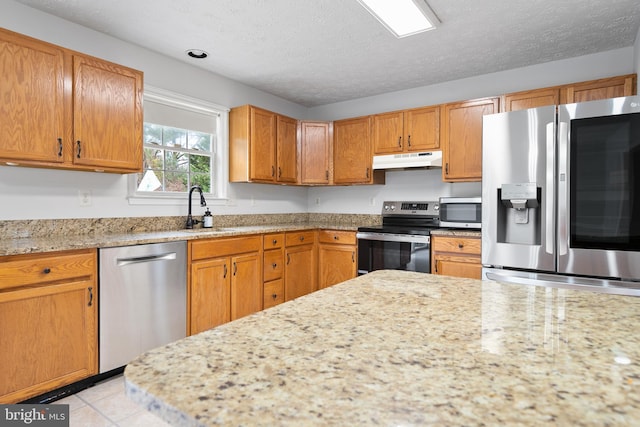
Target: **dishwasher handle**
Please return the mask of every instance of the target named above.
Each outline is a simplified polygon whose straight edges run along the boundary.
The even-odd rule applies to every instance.
[[[116,258],[116,266],[123,266],[133,264],[144,263],[158,261],[171,260],[175,260],[178,255],[174,252],[167,253],[154,255],[137,257],[123,258]]]

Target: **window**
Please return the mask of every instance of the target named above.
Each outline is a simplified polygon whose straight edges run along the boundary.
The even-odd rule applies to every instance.
[[[146,87],[144,97],[144,114],[143,137],[144,151],[143,172],[132,176],[130,183],[130,203],[147,203],[151,200],[162,200],[166,203],[173,199],[184,200],[185,195],[193,185],[199,185],[207,195],[207,200],[222,199],[226,196],[228,170],[227,165],[228,109],[202,101],[158,89]]]

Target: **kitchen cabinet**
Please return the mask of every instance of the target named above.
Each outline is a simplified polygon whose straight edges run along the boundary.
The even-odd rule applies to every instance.
[[[636,94],[636,74],[626,75],[577,83],[563,86],[561,90],[561,103],[564,104],[604,99],[625,96],[631,96]]]
[[[437,150],[440,146],[439,141],[439,117],[440,111],[439,106],[431,106],[401,111],[373,115],[373,152],[378,155]]]
[[[263,247],[264,251],[263,274],[264,285],[263,304],[264,309],[278,305],[284,301],[284,233],[272,233],[263,236]]]
[[[0,133],[2,140],[0,147],[0,161],[14,165],[125,173],[137,172],[142,170],[142,104],[143,76],[142,72],[66,49],[12,32],[0,28],[0,66],[3,70],[3,83],[0,87],[0,99],[6,100],[0,104]]]
[[[191,261],[189,270],[188,307],[189,318],[188,322],[189,334],[197,333],[261,310],[263,306],[263,293],[262,270],[263,257],[261,236],[251,236],[248,237],[208,239],[189,241],[189,257]]]
[[[481,241],[479,237],[462,237],[440,236],[432,236],[431,241],[432,248],[431,261],[432,274],[480,279],[482,267],[480,259],[481,249]]]
[[[97,256],[95,250],[80,250],[41,254],[20,255],[0,257],[0,349],[0,364],[2,371],[0,378],[0,403],[16,403],[97,374],[98,369],[97,346]]]
[[[380,171],[373,172],[372,167],[371,124],[371,116],[334,121],[333,127],[334,135],[333,148],[334,184],[378,184],[384,183],[384,173]]]
[[[540,89],[525,91],[503,95],[501,103],[501,111],[504,112],[521,110],[551,105],[558,105],[560,100],[560,87],[549,87]]]
[[[295,119],[279,115],[273,112],[249,105],[245,105],[231,109],[229,116],[229,177],[231,182],[297,183],[297,123]]]
[[[451,182],[480,181],[482,174],[482,124],[484,115],[496,113],[499,111],[499,97],[492,97],[447,104],[443,105],[441,112],[441,139],[443,155],[443,166],[442,173],[443,181]]]
[[[316,252],[316,231],[296,231],[285,233],[285,301],[289,301],[317,290],[317,269],[316,265],[317,261]]]
[[[322,289],[347,280],[356,277],[357,273],[357,256],[356,233],[351,231],[331,230],[320,230],[318,233],[318,264],[319,268],[318,281],[318,288]]]
[[[300,161],[300,183],[304,185],[327,185],[331,183],[332,167],[332,152],[333,122],[300,121],[300,130],[299,145]]]

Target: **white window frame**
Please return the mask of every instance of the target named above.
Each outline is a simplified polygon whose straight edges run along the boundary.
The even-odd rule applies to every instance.
[[[145,85],[144,98],[173,107],[204,114],[218,115],[219,119],[215,141],[212,148],[213,167],[212,186],[212,192],[204,194],[208,205],[225,205],[227,201],[228,175],[228,161],[229,157],[228,146],[229,133],[228,124],[229,108],[166,90]],[[128,200],[130,205],[178,205],[183,204],[188,192],[150,192],[137,190],[137,173],[128,175]]]

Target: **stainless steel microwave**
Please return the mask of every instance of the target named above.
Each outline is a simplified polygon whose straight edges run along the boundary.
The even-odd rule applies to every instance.
[[[481,197],[441,197],[439,200],[439,208],[440,226],[445,227],[464,228],[481,229],[481,220],[482,206]]]

